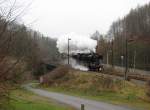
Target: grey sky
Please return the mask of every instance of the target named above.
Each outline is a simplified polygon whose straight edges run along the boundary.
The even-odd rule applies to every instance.
[[[80,34],[91,34],[96,30],[97,30],[101,33],[106,33],[108,30],[111,23],[121,17],[121,18],[129,12],[131,8],[135,8],[138,5],[142,5],[150,2],[150,0],[34,0],[34,1],[30,7],[30,11],[29,12],[23,19],[26,25],[27,24],[28,24],[35,20],[35,22],[33,22],[31,27],[41,32],[46,35],[54,37],[55,36],[59,36],[59,35],[68,33],[73,32]]]

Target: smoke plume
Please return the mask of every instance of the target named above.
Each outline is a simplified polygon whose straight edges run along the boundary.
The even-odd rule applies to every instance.
[[[96,48],[95,50],[97,44],[96,40],[91,39],[90,36],[88,36],[78,35],[74,33],[69,33],[71,34],[67,34],[59,37],[57,41],[57,47],[60,53],[67,53],[68,51],[68,39],[70,39],[69,44],[70,50],[69,48],[70,52],[71,53],[84,53],[95,52]]]
[[[72,58],[70,58],[70,64],[72,68],[83,71],[88,71],[88,67],[85,66],[74,59]],[[68,59],[66,59],[62,61],[62,64],[68,64]]]

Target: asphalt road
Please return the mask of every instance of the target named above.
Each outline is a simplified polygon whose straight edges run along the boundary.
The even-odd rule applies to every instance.
[[[132,109],[131,109],[115,105],[109,104],[102,102],[90,100],[85,99],[77,97],[66,95],[58,93],[46,91],[46,90],[32,88],[30,85],[25,85],[24,87],[28,90],[33,92],[34,93],[39,95],[42,96],[52,99],[53,99],[61,103],[66,104],[70,106],[74,107],[78,110],[80,110],[81,103],[82,104],[86,105],[85,106],[85,110],[134,110]]]

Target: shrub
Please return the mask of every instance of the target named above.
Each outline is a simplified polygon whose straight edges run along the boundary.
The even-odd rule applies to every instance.
[[[102,82],[104,82],[102,84],[103,88],[110,89],[112,89],[114,85],[113,79],[109,78],[103,78]]]
[[[11,88],[9,84],[6,83],[2,83],[1,81],[0,86],[0,110],[10,110],[9,106],[10,108],[10,102],[9,104],[10,99],[9,94],[10,94],[10,90]]]
[[[63,66],[61,66],[55,69],[51,72],[43,76],[43,83],[46,84],[50,84],[54,82],[55,80],[55,83],[57,79],[58,80],[65,76],[69,71],[69,68],[71,68],[67,65]]]
[[[101,75],[99,82],[96,83],[99,85],[99,88],[100,86],[102,91],[106,91],[117,92],[120,88],[121,90],[121,85],[122,85],[120,80],[118,79],[114,79],[111,77],[107,76],[103,76],[103,78]]]

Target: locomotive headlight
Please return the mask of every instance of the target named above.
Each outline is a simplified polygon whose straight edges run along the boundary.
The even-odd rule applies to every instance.
[[[99,71],[102,71],[102,68],[100,66]]]

